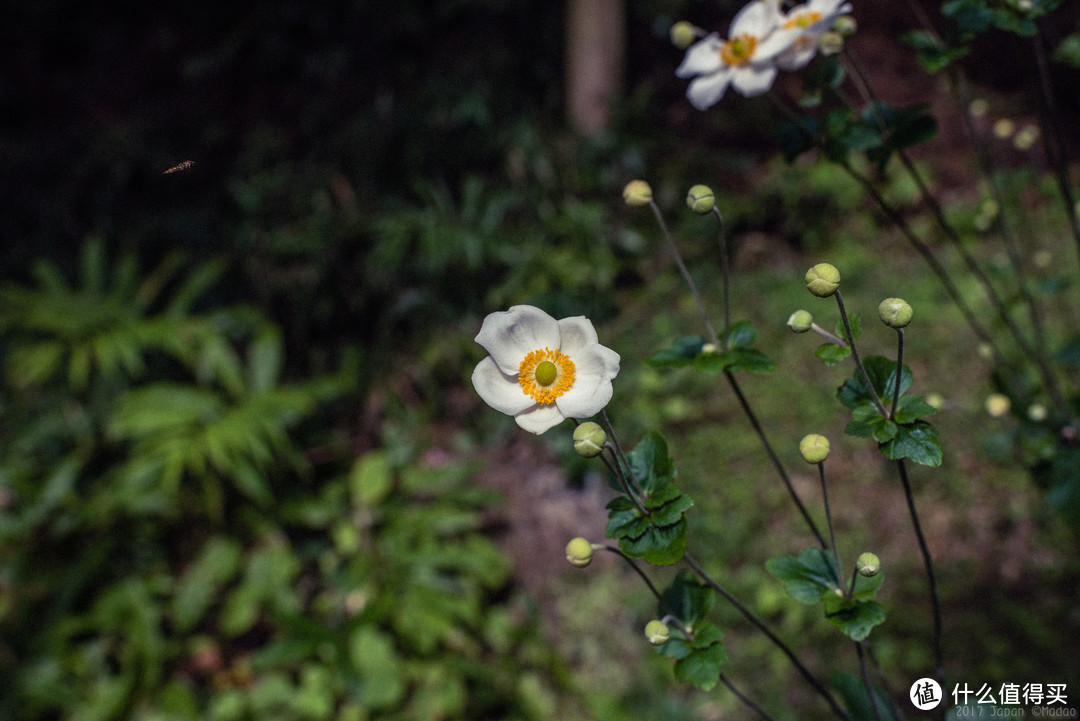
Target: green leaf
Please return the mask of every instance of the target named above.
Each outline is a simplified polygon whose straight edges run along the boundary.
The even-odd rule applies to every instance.
[[[825,343],[818,347],[815,353],[826,367],[832,367],[847,359],[851,354],[851,350],[849,346],[841,346],[834,343]]]
[[[658,352],[645,361],[646,365],[656,368],[670,368],[690,365],[701,352],[702,347],[706,344],[705,339],[699,336],[685,336],[675,340],[671,347]]]
[[[891,399],[896,381],[896,362],[881,356],[869,356],[862,361],[872,385],[879,399]],[[860,373],[856,370],[851,377],[837,390],[838,399],[846,406],[853,409],[865,403],[873,403],[873,399],[868,391]],[[903,393],[913,383],[913,374],[909,367],[904,365],[900,381],[900,392]]]
[[[782,556],[769,559],[765,565],[767,571],[783,583],[787,592],[796,600],[807,605],[817,603],[824,597],[835,594],[837,584],[832,555],[820,548],[809,548],[802,551],[798,557]]]
[[[757,339],[759,335],[759,331],[751,322],[745,321],[739,321],[731,325],[727,334],[727,344],[728,348],[744,347],[752,345]]]
[[[650,525],[642,535],[636,538],[624,537],[619,539],[620,549],[629,556],[642,559],[654,565],[669,565],[678,561],[682,558],[686,545],[687,522],[684,516],[677,524],[661,527]]]
[[[207,541],[198,556],[179,579],[172,599],[171,612],[175,624],[180,631],[189,631],[202,618],[219,592],[222,585],[232,579],[238,571],[241,558],[241,549],[238,543],[230,539],[222,537],[215,537]]]
[[[371,451],[357,458],[353,464],[348,477],[348,483],[353,502],[360,507],[369,507],[377,505],[384,499],[391,489],[393,478],[389,454],[384,451]]]
[[[897,424],[881,415],[876,406],[867,403],[860,406],[853,411],[851,420],[845,428],[845,433],[855,437],[872,437],[881,444],[892,439],[897,434]]]
[[[715,604],[716,596],[714,591],[690,572],[683,570],[678,573],[670,586],[662,593],[661,600],[658,604],[658,611],[661,616],[672,613],[686,626],[695,627],[698,621],[706,617]]]
[[[824,608],[826,616],[830,622],[840,628],[842,632],[854,641],[862,641],[868,636],[873,627],[883,622],[886,617],[885,608],[875,601],[867,601],[856,599],[846,599],[835,595],[831,595],[824,598]]]
[[[897,423],[904,424],[909,424],[920,418],[936,413],[938,409],[924,401],[922,397],[916,394],[905,394],[899,398],[894,419]]]
[[[385,708],[396,705],[405,695],[404,670],[402,663],[394,647],[392,637],[370,626],[360,626],[350,635],[348,643],[348,656],[360,679],[359,697],[364,704],[374,709]]]
[[[675,662],[674,671],[675,677],[680,681],[687,682],[703,690],[709,691],[718,683],[722,665],[727,659],[726,650],[722,642],[722,633],[713,625],[706,622],[696,629],[689,653]]]
[[[937,35],[929,31],[917,30],[904,34],[901,40],[916,50],[919,62],[927,73],[934,74],[947,67],[954,61],[965,56],[968,52],[967,47],[949,47],[940,40]]]
[[[881,445],[880,449],[886,458],[894,460],[907,458],[919,464],[936,467],[942,463],[943,457],[943,450],[938,437],[936,429],[929,423],[919,420],[912,424],[903,425],[899,426],[896,436],[888,442]]]

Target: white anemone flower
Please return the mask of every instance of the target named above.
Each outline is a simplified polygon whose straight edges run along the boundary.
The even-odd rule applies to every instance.
[[[786,71],[797,70],[807,65],[817,52],[820,39],[828,31],[839,16],[851,12],[852,6],[842,0],[809,0],[809,2],[795,7],[780,16],[775,36],[785,39],[788,47],[775,58],[776,66]]]
[[[770,88],[777,74],[775,58],[795,40],[795,35],[778,36],[774,31],[782,18],[775,0],[753,0],[735,15],[729,29],[729,40],[724,40],[715,32],[691,46],[675,73],[679,78],[694,77],[687,89],[687,97],[695,108],[703,110],[719,102],[729,85],[744,96],[751,97],[764,93]]]
[[[568,418],[592,417],[606,406],[613,394],[611,381],[619,373],[620,355],[599,343],[597,334],[591,322],[583,316],[556,320],[540,309],[529,305],[516,305],[505,311],[488,314],[475,340],[491,354],[477,365],[472,376],[473,386],[482,399],[494,409],[513,416],[520,427],[535,434],[541,434]]]

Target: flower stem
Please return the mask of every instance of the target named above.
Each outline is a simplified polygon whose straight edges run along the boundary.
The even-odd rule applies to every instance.
[[[737,689],[725,674],[720,674],[719,679],[731,692],[747,706],[758,714],[763,718],[769,721],[776,721],[774,717],[767,713],[767,712]]]
[[[842,297],[842,292],[838,288],[834,294],[838,305],[847,337],[852,353],[852,358],[869,394],[878,410],[883,417],[887,417],[886,409],[873,386],[859,355],[854,340],[854,336]]]
[[[784,642],[780,639],[751,611],[710,576],[690,554],[686,553],[682,558],[700,579],[731,604],[753,625],[759,630],[786,655],[799,673],[826,701],[838,717],[846,721],[850,721],[850,715],[840,707],[834,698],[819,680],[812,675]]]
[[[902,458],[896,462],[903,487],[913,526],[921,552],[930,589],[931,601],[934,627],[933,642],[933,647],[935,659],[935,678],[944,689],[944,664],[942,646],[942,616],[932,559],[921,526],[905,464]],[[941,715],[944,719],[944,704]]]
[[[724,374],[729,384],[739,401],[744,412],[758,436],[767,454],[781,478],[790,496],[822,548],[826,548],[826,542],[797,493],[782,463],[772,447],[764,430],[751,408],[734,375],[729,371],[725,369]]]
[[[829,534],[834,563],[834,573],[837,583],[838,588],[842,588],[843,584],[841,578],[841,568],[839,555],[836,543],[834,527],[831,515],[831,509],[828,496],[824,461],[818,464],[819,474],[823,497],[824,506],[826,514],[826,522]]]
[[[819,326],[816,322],[811,322],[811,330],[812,330],[827,340],[841,347],[848,347],[848,342],[841,338]]]
[[[904,328],[896,328],[898,342],[897,357],[897,364],[895,376],[891,411],[888,417],[891,419],[895,417],[898,404],[903,367],[904,339],[905,339]]]
[[[727,351],[729,345],[728,340],[730,325],[730,260],[723,217],[718,208],[714,205],[713,210],[718,222],[718,243],[720,247],[722,274],[722,283],[724,322],[723,329],[723,341],[722,350]]]
[[[709,341],[718,347],[720,344],[718,336],[711,323],[697,287],[683,261],[676,245],[669,231],[658,206],[653,200],[649,204],[652,209],[663,234],[668,244],[680,273],[687,285],[695,302],[706,329]]]
[[[870,705],[874,715],[875,721],[882,721],[882,717],[878,708],[877,701],[869,678],[863,646],[863,642],[855,642],[855,646],[858,658],[860,668],[860,672],[865,690],[867,694]]]

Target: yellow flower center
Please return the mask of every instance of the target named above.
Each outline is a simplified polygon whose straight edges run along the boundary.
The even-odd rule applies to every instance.
[[[817,11],[804,11],[789,18],[784,22],[784,27],[789,29],[794,27],[803,28],[808,28],[822,19],[822,14]]]
[[[749,34],[742,34],[731,39],[723,44],[720,50],[720,55],[723,61],[730,66],[741,66],[749,63],[757,44],[758,38]]]
[[[519,365],[518,381],[524,393],[530,396],[540,404],[551,404],[573,386],[575,375],[575,364],[560,351],[545,348],[528,353]]]

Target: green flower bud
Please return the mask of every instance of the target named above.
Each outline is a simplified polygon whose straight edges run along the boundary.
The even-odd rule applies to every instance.
[[[818,48],[822,55],[827,56],[835,55],[841,52],[844,46],[844,37],[838,32],[830,31],[822,34],[818,42]]]
[[[913,314],[912,307],[905,300],[898,298],[888,298],[879,303],[878,310],[879,319],[886,325],[893,328],[902,328],[907,326],[911,322]]]
[[[938,410],[942,410],[945,406],[946,401],[944,396],[942,394],[935,392],[931,392],[924,399],[927,403]]]
[[[704,185],[698,184],[689,189],[687,199],[687,204],[696,214],[706,214],[712,211],[715,205],[715,197],[712,189]]]
[[[840,281],[839,271],[829,263],[819,263],[808,270],[805,276],[805,282],[808,289],[815,296],[825,298],[833,295],[839,287]]]
[[[624,188],[623,197],[627,205],[634,207],[649,205],[652,201],[652,190],[648,183],[643,180],[638,179],[630,181]]]
[[[857,23],[855,19],[848,15],[842,15],[835,20],[833,24],[832,30],[845,38],[854,35],[857,29]]]
[[[715,344],[711,343],[704,343],[700,351],[699,355],[705,356],[709,356],[717,354],[719,352],[719,348]]]
[[[567,560],[572,565],[579,568],[583,568],[589,565],[593,557],[594,550],[592,544],[586,539],[582,537],[576,537],[567,544],[565,550]]]
[[[1035,422],[1040,422],[1046,419],[1048,415],[1048,410],[1046,406],[1040,403],[1036,403],[1029,406],[1027,413],[1029,419]]]
[[[858,557],[856,563],[857,572],[864,577],[872,577],[878,574],[880,570],[880,560],[874,553],[865,552]]]
[[[674,23],[670,29],[669,36],[674,46],[681,50],[685,49],[695,42],[699,34],[698,28],[686,21],[679,21]]]
[[[594,422],[589,421],[582,423],[576,427],[573,434],[574,448],[579,455],[586,458],[593,458],[599,455],[603,451],[606,441],[606,434],[601,426]]]
[[[661,645],[667,642],[670,636],[670,629],[663,621],[654,619],[647,624],[645,628],[645,635],[651,645]]]
[[[805,462],[812,464],[818,464],[824,462],[828,457],[830,450],[830,445],[828,439],[821,435],[817,434],[809,434],[802,439],[799,444],[799,452]]]
[[[797,333],[802,333],[810,330],[813,324],[813,317],[807,310],[797,310],[788,317],[787,326],[793,331]]]

